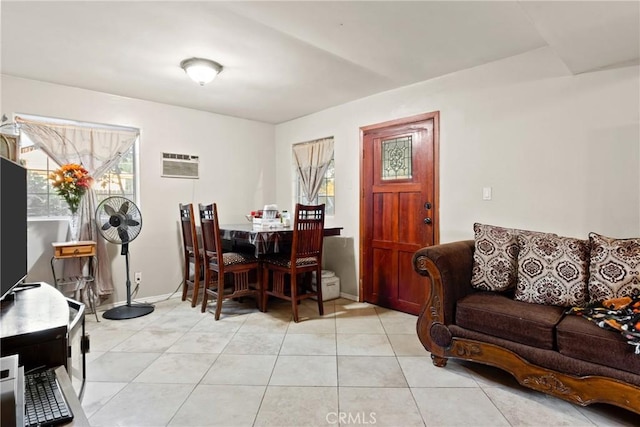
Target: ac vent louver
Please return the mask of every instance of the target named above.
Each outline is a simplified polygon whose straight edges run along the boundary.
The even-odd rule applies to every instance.
[[[186,154],[166,153],[162,153],[162,177],[197,179],[199,178],[199,157],[197,156]]]

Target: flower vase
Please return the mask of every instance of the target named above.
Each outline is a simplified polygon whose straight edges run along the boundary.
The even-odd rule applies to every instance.
[[[72,212],[69,221],[69,241],[78,241],[79,237],[80,229],[80,216],[78,212]]]

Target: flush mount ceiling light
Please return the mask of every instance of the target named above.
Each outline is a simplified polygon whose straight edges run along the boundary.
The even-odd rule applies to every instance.
[[[211,81],[222,71],[223,67],[222,65],[214,61],[206,59],[193,57],[195,58],[184,59],[180,64],[180,67],[183,68],[187,75],[202,86]]]

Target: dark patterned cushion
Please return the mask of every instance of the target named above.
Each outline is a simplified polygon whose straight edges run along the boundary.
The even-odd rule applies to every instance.
[[[591,247],[588,290],[591,303],[609,299],[636,295],[640,293],[640,238],[616,239],[603,236],[592,232],[589,237]]]
[[[289,257],[268,257],[263,262],[277,265],[282,267],[291,268],[291,262]],[[298,258],[296,261],[296,266],[302,266],[316,264],[318,259],[315,257],[305,257],[303,258]]]
[[[253,263],[257,262],[257,258],[251,255],[242,253],[232,252],[223,253],[223,261],[225,266],[234,265],[240,264]]]
[[[551,235],[531,234],[519,234],[518,239],[519,248],[518,265],[518,279],[514,298],[519,301],[547,305],[562,306],[566,307],[584,305],[587,301],[587,288],[589,249],[588,241]]]

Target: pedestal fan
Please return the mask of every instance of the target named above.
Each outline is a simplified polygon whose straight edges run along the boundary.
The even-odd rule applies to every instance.
[[[101,201],[96,210],[96,222],[100,233],[108,242],[122,245],[121,255],[125,256],[127,301],[126,305],[115,307],[104,312],[103,318],[115,320],[129,319],[146,315],[154,311],[154,306],[147,304],[131,304],[131,286],[129,266],[129,243],[139,235],[142,225],[142,220],[140,210],[132,201],[120,196],[113,196]]]

